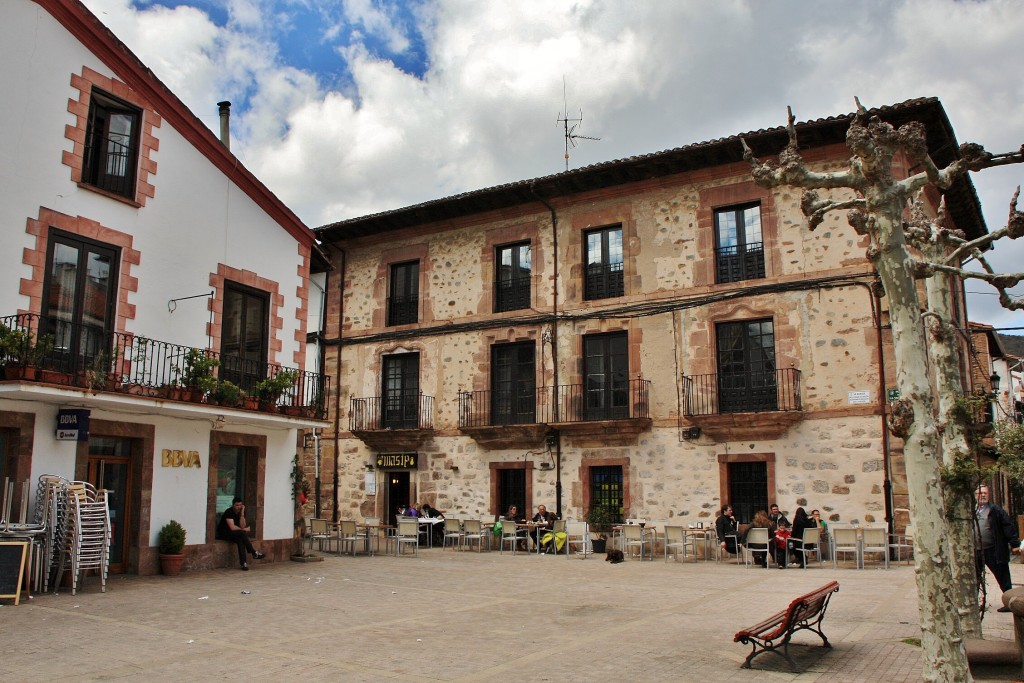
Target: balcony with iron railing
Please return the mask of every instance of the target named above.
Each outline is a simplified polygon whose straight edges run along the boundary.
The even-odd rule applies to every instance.
[[[0,317],[0,362],[3,366],[3,379],[83,390],[94,395],[98,393],[123,394],[141,398],[204,404],[224,408],[259,411],[317,420],[326,419],[325,397],[329,394],[329,378],[317,373],[302,371],[126,333],[106,331],[101,327],[30,314]]]
[[[734,282],[751,279],[760,279],[765,277],[765,255],[762,241],[753,243],[732,245],[716,249],[716,282],[721,283]]]
[[[502,312],[525,309],[530,307],[531,299],[531,276],[521,276],[512,278],[501,279],[495,282],[495,312]]]
[[[433,432],[434,398],[417,392],[397,392],[384,396],[350,398],[349,421],[349,431],[369,445],[381,449],[398,450],[417,447]]]
[[[636,433],[650,426],[649,403],[650,381],[641,379],[566,385],[539,388],[532,391],[460,391],[459,396],[459,430],[472,434],[477,440],[492,443],[542,437],[552,427],[567,433],[602,433],[610,430],[620,434]]]
[[[778,436],[802,418],[801,387],[801,373],[796,367],[771,371],[706,374],[682,377],[684,415],[708,435],[726,438],[742,438]]]

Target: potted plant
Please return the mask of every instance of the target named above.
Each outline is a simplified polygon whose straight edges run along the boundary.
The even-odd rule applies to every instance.
[[[186,532],[183,526],[177,521],[172,519],[161,528],[158,534],[158,544],[160,564],[162,573],[169,576],[175,576],[179,574],[184,558],[183,549],[185,544]]]
[[[591,541],[593,549],[595,553],[605,552],[607,540],[613,525],[621,522],[621,515],[612,507],[599,505],[595,505],[586,516],[592,534]]]
[[[227,407],[234,407],[240,404],[242,393],[240,387],[229,380],[223,380],[216,383],[215,387],[210,393],[210,400],[219,405]]]
[[[4,375],[6,379],[18,379],[35,380],[37,375],[37,367],[53,349],[53,335],[45,335],[34,341],[31,329],[16,328],[12,329],[4,325],[0,325],[0,353],[4,361]]]
[[[189,352],[181,366],[174,366],[175,370],[179,372],[179,380],[184,389],[184,398],[193,402],[201,402],[205,395],[215,388],[217,381],[213,370],[218,367],[220,363],[217,359],[211,357],[201,350],[192,348]]]
[[[298,371],[282,369],[272,376],[259,381],[255,386],[256,395],[258,399],[261,410],[272,412],[276,411],[276,404],[285,391],[293,387],[298,377]]]

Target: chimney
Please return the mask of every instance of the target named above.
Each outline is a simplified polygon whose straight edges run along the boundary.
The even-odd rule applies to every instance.
[[[218,102],[220,121],[220,139],[223,145],[230,151],[230,109],[231,103],[227,101]]]

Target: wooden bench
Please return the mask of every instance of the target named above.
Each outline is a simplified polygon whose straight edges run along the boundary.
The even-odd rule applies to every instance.
[[[820,627],[832,594],[840,589],[838,582],[832,581],[824,586],[793,600],[787,608],[758,623],[735,634],[734,641],[752,645],[752,651],[747,657],[741,668],[749,668],[754,657],[765,652],[774,652],[788,661],[794,673],[800,673],[798,668],[788,652],[788,645],[795,632],[802,630],[810,630],[818,634],[823,640],[823,647],[832,647]]]

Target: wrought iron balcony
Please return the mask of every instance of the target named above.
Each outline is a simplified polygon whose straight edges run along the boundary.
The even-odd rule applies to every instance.
[[[30,314],[19,314],[0,318],[0,362],[3,366],[4,379],[53,384],[99,391],[121,392],[145,397],[211,403],[226,407],[271,410],[293,415],[323,419],[326,415],[324,398],[329,394],[329,379],[323,375],[151,339],[140,335],[106,331],[101,327]]]
[[[592,300],[624,296],[624,283],[623,262],[609,264],[599,263],[587,264],[585,268],[585,299]]]
[[[619,382],[564,385],[537,389],[531,392],[517,391],[459,391],[459,428],[470,428],[557,423],[577,423],[607,420],[649,418],[649,380],[636,379]]]
[[[782,412],[802,410],[800,390],[800,370],[793,368],[764,372],[752,372],[682,376],[685,405],[684,411],[687,416],[698,416],[737,413]]]
[[[378,396],[372,397],[352,398],[350,402],[349,421],[349,430],[353,432],[365,432],[385,430],[433,430],[433,397],[414,392],[397,392],[383,397]]]
[[[735,245],[718,248],[716,252],[716,282],[721,283],[734,282],[751,279],[765,278],[765,255],[762,241],[743,245]]]

